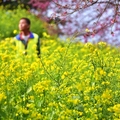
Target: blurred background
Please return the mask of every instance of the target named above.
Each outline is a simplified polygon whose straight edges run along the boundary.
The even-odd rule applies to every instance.
[[[98,0],[96,1],[92,0],[88,1],[82,0],[65,0],[67,1],[61,0],[10,0],[0,0],[0,32],[0,39],[7,37],[13,36],[18,33],[18,22],[20,18],[26,16],[31,19],[31,22],[35,25],[32,25],[31,29],[32,31],[38,33],[42,38],[43,32],[45,32],[53,37],[58,37],[64,40],[69,37],[73,39],[73,35],[74,37],[74,41],[80,41],[85,43],[88,42],[96,43],[100,41],[104,41],[112,45],[119,46],[120,44],[120,36],[119,38],[120,30],[120,24],[119,26],[120,21],[119,16],[120,16],[119,5],[119,0],[114,1],[114,0],[109,1],[105,0],[106,1]]]

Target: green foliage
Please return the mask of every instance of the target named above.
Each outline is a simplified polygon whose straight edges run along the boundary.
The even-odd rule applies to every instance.
[[[18,25],[19,21],[21,17],[26,17],[30,19],[31,21],[31,31],[36,33],[40,35],[40,37],[42,37],[42,33],[45,31],[46,31],[44,27],[44,22],[42,21],[34,15],[30,13],[29,8],[28,9],[28,10],[25,9],[19,6],[18,7],[18,8],[13,10],[9,10],[6,8],[2,6],[0,6],[0,17],[1,15],[0,20],[0,40],[7,37],[12,37],[16,35],[18,32],[19,34]]]

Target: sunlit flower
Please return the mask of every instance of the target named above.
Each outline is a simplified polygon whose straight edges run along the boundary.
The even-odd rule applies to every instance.
[[[29,114],[29,110],[25,109],[27,108],[22,108],[22,113],[25,114]]]
[[[61,77],[63,80],[66,76],[67,78],[68,73],[69,72],[64,72]]]
[[[112,91],[107,89],[103,92],[102,97],[104,99],[111,99],[112,97],[111,92]]]
[[[3,93],[0,93],[0,102],[5,99],[6,99],[6,97],[5,93],[1,92]]]
[[[90,32],[90,31],[87,27],[85,30],[86,32]]]
[[[43,32],[43,36],[47,38],[51,37],[49,36],[51,35],[49,35],[45,32]]]
[[[115,113],[120,114],[120,104],[117,104],[112,107],[112,108]]]
[[[16,34],[17,34],[17,30],[14,30],[13,33]]]

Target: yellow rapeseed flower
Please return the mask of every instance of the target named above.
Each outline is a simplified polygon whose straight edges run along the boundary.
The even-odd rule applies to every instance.
[[[4,99],[6,99],[5,93],[1,92],[3,93],[0,93],[0,102]]]
[[[91,31],[87,28],[86,27],[85,32],[89,32]]]
[[[22,113],[25,114],[29,114],[29,110],[25,109],[27,108],[22,108]]]
[[[17,30],[14,30],[13,33],[16,34],[17,34]]]
[[[61,78],[64,79],[65,79],[66,76],[67,78],[68,72],[65,71],[62,75]]]
[[[105,76],[106,74],[106,72],[102,69],[101,68],[99,72],[101,76]]]
[[[120,114],[120,104],[117,104],[112,107],[112,108],[115,113]]]
[[[51,35],[49,35],[45,32],[43,32],[43,36],[47,38],[51,37],[49,36]]]
[[[107,89],[103,92],[102,97],[104,99],[111,99],[112,97],[111,92],[112,91]]]
[[[107,45],[107,43],[102,41],[97,44],[101,47],[106,47]]]

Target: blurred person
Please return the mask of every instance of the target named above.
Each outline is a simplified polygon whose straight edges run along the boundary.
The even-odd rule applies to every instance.
[[[39,58],[40,56],[40,39],[38,34],[37,36],[37,34],[30,31],[30,27],[31,23],[30,19],[24,17],[19,20],[19,25],[18,25],[20,32],[19,34],[15,36],[15,43],[18,51],[21,51],[25,54],[32,54],[36,52]]]

